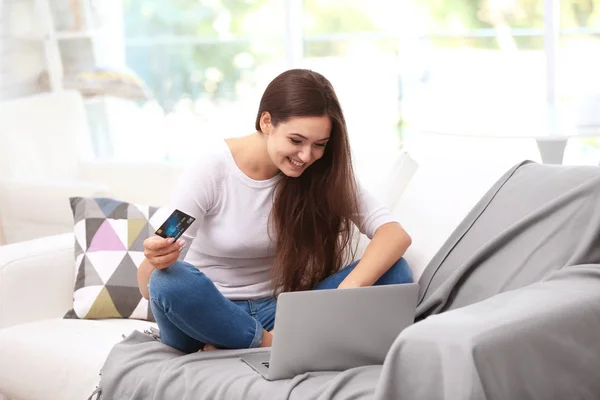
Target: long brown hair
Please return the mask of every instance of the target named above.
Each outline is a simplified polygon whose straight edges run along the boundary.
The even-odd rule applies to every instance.
[[[284,177],[278,182],[274,192],[273,207],[269,220],[270,233],[275,236],[276,254],[272,272],[274,292],[308,290],[340,268],[346,249],[350,246],[353,228],[352,221],[358,218],[357,186],[353,169],[345,119],[341,107],[331,83],[321,74],[309,70],[293,69],[280,74],[267,86],[260,103],[255,126],[260,133],[260,118],[264,112],[270,112],[273,127],[294,117],[317,116],[329,116],[332,126],[330,138],[322,157],[310,166],[297,178]]]

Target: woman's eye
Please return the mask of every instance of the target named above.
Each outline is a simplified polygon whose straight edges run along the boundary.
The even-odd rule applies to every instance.
[[[322,148],[326,146],[326,144],[322,143],[317,143],[319,144],[315,144],[315,146],[320,147]]]
[[[290,141],[295,144],[300,144],[301,142],[300,140],[296,139],[290,138]]]

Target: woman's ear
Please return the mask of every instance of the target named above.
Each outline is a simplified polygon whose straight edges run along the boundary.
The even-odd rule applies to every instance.
[[[271,131],[272,125],[271,116],[269,112],[263,112],[260,118],[260,123],[261,131],[264,133],[269,134]]]

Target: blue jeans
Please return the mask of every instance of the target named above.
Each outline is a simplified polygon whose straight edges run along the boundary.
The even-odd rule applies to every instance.
[[[262,340],[263,328],[269,331],[273,329],[276,309],[276,298],[270,297],[254,300],[232,301],[225,298],[208,277],[189,263],[178,261],[164,270],[154,270],[151,275],[149,285],[151,308],[160,330],[161,342],[186,353],[196,352],[208,343],[220,348],[238,349],[258,347]],[[405,260],[401,257],[374,285],[409,283],[413,281],[412,273]],[[317,284],[314,290],[335,289],[354,268],[358,262],[354,262]]]

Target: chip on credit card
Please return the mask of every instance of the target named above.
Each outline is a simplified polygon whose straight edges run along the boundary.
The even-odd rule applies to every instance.
[[[177,209],[176,208],[173,212],[161,226],[156,230],[155,234],[164,238],[174,238],[174,240],[178,240],[185,231],[195,220],[195,218]]]

